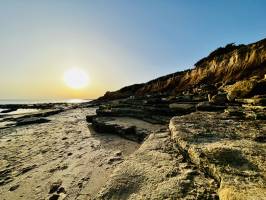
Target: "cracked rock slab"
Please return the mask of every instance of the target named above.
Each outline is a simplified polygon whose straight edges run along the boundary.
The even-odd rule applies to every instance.
[[[216,194],[217,184],[213,179],[207,177],[192,164],[186,162],[181,154],[173,148],[173,144],[170,140],[170,135],[168,131],[153,133],[147,138],[138,150],[131,155],[122,163],[117,167],[106,184],[98,194],[95,199],[117,199],[124,200],[129,199],[133,200],[154,199],[178,199],[182,200],[205,199],[218,199]]]
[[[235,200],[254,199],[259,200],[266,199],[266,144],[263,140],[259,141],[255,138],[260,138],[265,136],[266,126],[265,120],[244,120],[226,117],[226,115],[219,113],[196,112],[188,115],[172,118],[169,126],[171,133],[171,137],[185,157],[189,159],[203,171],[205,171],[213,177],[221,184],[218,192],[220,200]]]

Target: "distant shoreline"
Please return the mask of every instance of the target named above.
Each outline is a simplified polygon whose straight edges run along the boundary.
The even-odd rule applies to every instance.
[[[33,99],[35,100],[19,99],[0,99],[0,105],[20,105],[37,104],[46,104],[69,103],[77,104],[80,103],[86,103],[92,101],[91,99],[65,99],[59,100],[53,99],[39,100]]]

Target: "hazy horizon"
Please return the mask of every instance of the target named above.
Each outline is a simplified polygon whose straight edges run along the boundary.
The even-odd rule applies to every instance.
[[[115,90],[130,84],[146,82],[157,77],[192,67],[195,62],[206,56],[213,50],[228,43],[245,44],[251,43],[265,38],[266,28],[265,23],[266,15],[265,11],[266,1],[261,0],[229,1],[160,1],[142,0],[132,1],[125,0],[103,1],[88,1],[78,0],[52,1],[13,0],[9,1],[0,1],[0,72],[1,76],[0,81],[1,88],[0,93],[0,99],[73,99],[77,98],[92,99],[102,95],[107,91]],[[73,72],[72,67],[79,70]]]

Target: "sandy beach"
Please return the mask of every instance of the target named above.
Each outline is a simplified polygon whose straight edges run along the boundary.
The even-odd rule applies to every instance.
[[[49,117],[47,118],[52,121],[45,123],[14,127],[0,130],[0,187],[1,199],[5,200],[22,199],[86,199],[91,199],[105,183],[116,165],[122,162],[125,158],[139,147],[139,144],[122,138],[116,135],[104,134],[97,134],[92,130],[91,125],[87,123],[85,119],[87,115],[95,113],[95,108],[81,108],[69,110]]]

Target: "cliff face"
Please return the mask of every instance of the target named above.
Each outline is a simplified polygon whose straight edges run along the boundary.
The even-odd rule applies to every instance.
[[[266,195],[266,186],[265,171],[266,162],[264,158],[266,154],[266,73],[266,39],[247,45],[238,45],[230,44],[222,48],[217,49],[196,63],[194,69],[178,72],[141,84],[125,87],[115,92],[109,92],[101,98],[100,105],[96,111],[96,115],[87,117],[87,121],[91,123],[96,131],[114,133],[131,140],[142,142],[141,147],[116,169],[110,179],[97,196],[100,199],[179,199],[238,200],[253,199],[264,200]],[[155,129],[151,131],[145,131],[145,127],[140,128],[140,122],[133,123],[136,119],[143,121]],[[119,100],[107,101],[119,98]],[[164,126],[168,124],[169,129]]]
[[[110,100],[132,96],[142,96],[150,94],[155,94],[176,95],[182,92],[188,92],[193,93],[195,90],[203,85],[211,85],[218,89],[226,87],[228,85],[232,85],[238,81],[250,79],[252,77],[258,81],[264,78],[266,71],[266,39],[247,45],[240,45],[236,46],[233,44],[229,44],[223,48],[219,48],[211,53],[210,55],[202,59],[196,63],[194,69],[173,73],[153,80],[143,84],[137,84],[125,87],[115,92],[107,92],[104,96],[99,98],[99,100]]]

